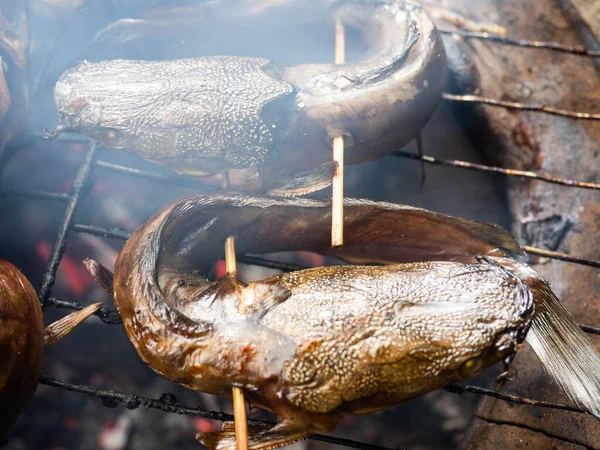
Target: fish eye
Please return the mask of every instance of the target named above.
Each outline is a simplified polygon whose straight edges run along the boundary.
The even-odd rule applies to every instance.
[[[481,371],[482,367],[483,361],[481,357],[476,357],[470,359],[463,363],[459,369],[460,375],[465,379],[471,378],[477,375]]]
[[[103,134],[105,139],[108,144],[117,144],[121,139],[121,134],[118,130],[112,129],[106,129]]]

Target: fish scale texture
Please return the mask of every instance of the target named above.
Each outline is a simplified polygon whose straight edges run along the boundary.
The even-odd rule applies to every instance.
[[[460,379],[459,368],[462,364],[499,345],[498,337],[508,330],[523,328],[532,311],[530,297],[516,278],[499,276],[497,268],[475,265],[439,262],[377,267],[345,266],[327,267],[281,275],[280,286],[292,292],[289,298],[267,312],[260,323],[293,339],[298,347],[295,359],[286,366],[285,373],[289,387],[289,399],[298,406],[317,412],[328,412],[346,403],[376,395],[410,398],[419,393]]]
[[[253,163],[264,161],[272,149],[276,129],[262,120],[260,111],[269,102],[292,92],[291,85],[270,76],[263,71],[268,59],[230,56],[212,56],[171,61],[106,61],[98,63],[83,63],[65,73],[55,86],[55,97],[59,109],[70,126],[88,128],[102,142],[115,148],[127,148],[147,158],[197,157],[229,162],[233,167],[246,167]]]

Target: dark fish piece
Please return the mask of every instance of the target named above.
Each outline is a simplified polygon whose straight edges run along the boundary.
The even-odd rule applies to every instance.
[[[42,366],[43,338],[43,325],[42,310],[36,292],[25,277],[10,263],[0,260],[0,402],[2,406],[0,410],[0,441],[5,438],[6,434],[15,423],[19,413],[28,402],[35,391]]]
[[[291,198],[287,199],[218,195],[199,195],[178,202],[164,209],[161,214],[168,214],[161,257],[166,265],[181,265],[206,271],[213,262],[222,257],[224,240],[231,235],[236,236],[236,251],[241,254],[304,250],[308,249],[338,257],[348,262],[368,264],[440,260],[474,262],[477,254],[490,254],[500,248],[521,254],[521,248],[509,232],[496,225],[453,217],[406,205],[346,198],[344,210],[345,244],[340,250],[330,248],[331,206],[330,200],[322,200]]]
[[[444,50],[437,31],[428,17],[419,7],[409,2],[362,1],[342,2],[330,12],[332,19],[340,19],[345,25],[361,30],[369,46],[365,59],[355,64],[304,64],[296,66],[281,66],[266,59],[228,56],[194,58],[171,61],[136,61],[120,60],[91,63],[84,62],[64,73],[55,86],[55,100],[61,121],[54,135],[66,130],[82,133],[108,146],[129,152],[164,165],[180,173],[198,175],[214,174],[231,169],[257,168],[232,178],[236,189],[256,189],[252,179],[258,171],[262,191],[277,188],[281,194],[305,193],[329,185],[334,169],[331,160],[331,142],[334,137],[344,136],[346,143],[345,163],[353,164],[376,159],[412,140],[427,122],[441,97],[446,71]]]
[[[54,344],[80,323],[100,308],[101,303],[94,304],[67,316],[44,329],[41,306],[37,294],[25,276],[13,264],[0,259],[0,406],[0,444],[17,420],[19,414],[34,394],[41,371],[43,348]]]

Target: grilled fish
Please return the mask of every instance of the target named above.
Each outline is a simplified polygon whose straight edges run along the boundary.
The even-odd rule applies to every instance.
[[[135,232],[122,251],[115,265],[114,282],[109,271],[90,261],[91,272],[106,286],[112,283],[114,298],[130,339],[143,361],[164,377],[192,389],[227,397],[232,387],[241,387],[250,402],[277,414],[281,421],[271,429],[250,429],[250,449],[275,448],[302,439],[312,433],[332,430],[345,412],[364,413],[383,409],[456,381],[470,378],[496,362],[509,363],[526,335],[545,366],[572,399],[598,416],[598,370],[600,357],[587,338],[562,307],[545,282],[533,269],[506,256],[499,248],[519,253],[519,246],[508,232],[493,225],[455,218],[408,206],[348,199],[345,205],[347,240],[343,249],[329,249],[330,205],[326,201],[221,196],[199,196],[168,205]],[[236,235],[237,252],[273,252],[302,249],[326,253],[348,261],[387,266],[347,265],[306,269],[246,284],[229,274],[213,282],[205,278],[212,263],[219,258],[227,236]],[[228,425],[221,431],[198,436],[208,448],[235,449],[234,430]]]
[[[361,0],[340,2],[326,11],[331,19],[361,30],[369,46],[366,57],[357,63],[341,64],[306,64],[287,66],[262,58],[230,56],[209,56],[168,61],[113,60],[94,63],[84,61],[62,75],[55,86],[54,95],[61,122],[52,137],[64,131],[81,133],[110,147],[126,151],[163,165],[183,174],[204,176],[232,170],[231,181],[235,189],[271,191],[284,195],[303,194],[329,186],[335,169],[331,154],[331,143],[336,136],[345,138],[345,164],[354,164],[377,159],[411,141],[426,124],[440,100],[446,74],[445,52],[436,28],[423,10],[411,2]]]

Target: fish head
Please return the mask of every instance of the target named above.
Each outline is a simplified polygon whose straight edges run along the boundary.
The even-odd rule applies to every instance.
[[[131,61],[131,64],[118,64],[114,61],[91,63],[84,61],[62,74],[54,89],[54,95],[60,118],[55,134],[62,132],[76,132],[87,136],[110,148],[123,149],[140,145],[136,136],[136,117],[147,111],[154,93],[159,93],[162,86],[149,75],[141,80],[138,66],[144,62]],[[135,111],[131,110],[131,104],[136,105]],[[133,72],[136,76],[132,77]]]

